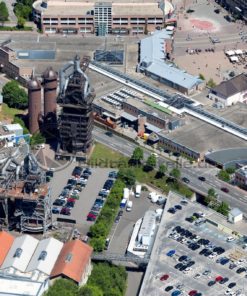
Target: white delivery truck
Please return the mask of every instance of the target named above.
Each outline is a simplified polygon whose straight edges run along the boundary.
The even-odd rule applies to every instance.
[[[124,188],[123,197],[125,199],[129,200],[130,192],[131,191],[127,188]]]
[[[133,202],[131,201],[129,201],[127,202],[126,211],[130,212],[132,210]]]
[[[135,197],[139,198],[141,193],[142,186],[140,185],[136,185],[135,196]]]

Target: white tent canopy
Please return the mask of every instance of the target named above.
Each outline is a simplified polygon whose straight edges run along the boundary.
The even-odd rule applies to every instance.
[[[235,49],[235,54],[239,55],[243,54],[243,51],[241,49],[237,49],[236,51]]]
[[[225,51],[225,54],[229,56],[232,56],[236,53],[232,50],[227,50],[229,51]]]
[[[238,62],[239,60],[237,56],[231,56],[230,58],[231,62]]]

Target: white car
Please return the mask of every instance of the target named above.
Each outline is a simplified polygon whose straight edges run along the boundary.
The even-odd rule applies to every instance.
[[[227,289],[224,294],[226,295],[230,295],[231,292],[232,294],[232,290],[231,289]]]
[[[231,236],[227,237],[226,241],[228,242],[232,242],[235,241],[235,238]]]
[[[188,273],[193,269],[189,267],[188,267],[182,272],[186,274]]]
[[[205,217],[206,216],[205,213],[201,212],[198,212],[199,216],[201,217]]]
[[[216,257],[218,255],[215,253],[213,253],[209,255],[208,258],[212,259]]]

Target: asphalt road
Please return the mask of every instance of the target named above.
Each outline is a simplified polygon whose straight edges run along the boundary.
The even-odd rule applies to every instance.
[[[201,167],[184,167],[180,168],[182,175],[182,177],[185,176],[189,178],[190,182],[188,186],[198,192],[203,194],[207,194],[209,188],[214,188],[219,194],[219,200],[223,200],[227,202],[232,208],[237,207],[242,210],[247,217],[247,192],[245,195],[243,190],[225,183],[219,180],[212,172],[216,171],[212,167],[201,164]],[[118,151],[127,156],[130,156],[137,145],[120,136],[114,134],[112,138],[106,135],[105,135],[104,131],[97,127],[95,127],[93,132],[96,140],[97,141],[110,147],[113,149]],[[169,167],[171,163],[166,157],[160,156],[158,158],[158,164],[165,163],[169,162]],[[225,193],[220,190],[221,187],[229,187],[229,193]],[[144,149],[144,158],[146,158],[152,153]],[[200,181],[197,176],[204,176],[207,180],[204,182]]]

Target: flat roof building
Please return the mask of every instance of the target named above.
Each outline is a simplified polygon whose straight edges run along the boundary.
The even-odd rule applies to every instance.
[[[62,0],[38,0],[33,3],[33,11],[34,19],[42,29],[44,33],[83,34],[95,34],[103,36],[107,34],[143,34],[147,31],[153,31],[157,27],[163,27],[163,13],[159,6],[157,1],[147,0],[149,1],[134,2],[128,0],[122,1],[111,1],[107,0],[103,2],[96,2],[92,0],[86,1],[78,1],[74,0],[70,1]],[[169,17],[171,16],[174,9],[172,4],[169,1],[165,0],[165,15]]]

